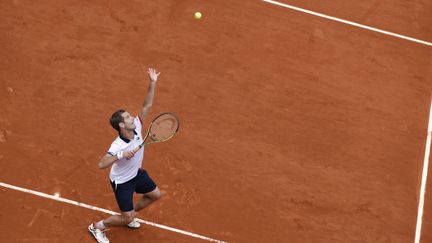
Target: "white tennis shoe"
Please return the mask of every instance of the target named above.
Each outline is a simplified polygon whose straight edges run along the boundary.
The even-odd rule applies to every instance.
[[[109,243],[109,241],[104,232],[104,231],[101,230],[94,227],[92,222],[88,227],[88,229],[92,234],[97,241],[99,243]]]
[[[138,222],[136,218],[135,218],[128,224],[127,225],[128,227],[134,229],[140,228],[141,224]]]

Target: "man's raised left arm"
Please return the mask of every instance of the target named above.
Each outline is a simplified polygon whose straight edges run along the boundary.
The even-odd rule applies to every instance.
[[[161,72],[157,73],[155,69],[151,68],[149,68],[147,72],[150,80],[150,82],[145,100],[143,106],[140,116],[141,116],[142,121],[144,121],[148,114],[153,102],[154,94],[157,80],[160,73]]]

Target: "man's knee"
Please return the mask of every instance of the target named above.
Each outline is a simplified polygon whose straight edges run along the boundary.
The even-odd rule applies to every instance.
[[[155,189],[151,192],[146,195],[146,196],[154,201],[158,200],[159,198],[160,200],[161,194],[161,193],[158,187],[155,188],[157,189]]]

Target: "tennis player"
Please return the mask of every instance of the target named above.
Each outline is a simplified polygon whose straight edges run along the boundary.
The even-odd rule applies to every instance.
[[[150,80],[149,86],[140,116],[132,117],[129,112],[121,109],[113,113],[111,117],[110,122],[113,128],[118,131],[118,136],[112,143],[107,153],[98,164],[100,169],[104,169],[111,166],[111,170],[109,176],[110,181],[121,215],[114,215],[107,218],[90,224],[88,229],[99,243],[108,243],[109,241],[106,236],[105,232],[108,227],[125,225],[131,228],[140,228],[140,223],[135,220],[137,212],[145,208],[160,198],[161,194],[158,187],[145,170],[141,168],[144,154],[144,147],[135,153],[132,151],[143,142],[142,133],[142,122],[147,116],[152,105],[157,80],[160,73],[157,73],[155,69],[149,68],[147,72]],[[133,195],[135,191],[143,196],[133,205]]]

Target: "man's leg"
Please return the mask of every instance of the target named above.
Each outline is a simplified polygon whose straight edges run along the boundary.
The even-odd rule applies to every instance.
[[[152,203],[156,201],[161,197],[161,193],[158,187],[157,186],[154,190],[148,193],[144,194],[142,198],[136,203],[134,207],[134,211],[137,212],[145,208],[151,204]]]
[[[114,215],[104,220],[99,221],[93,224],[96,229],[103,230],[107,227],[113,226],[117,226],[126,225],[132,221],[136,214],[134,210],[133,198],[134,188],[134,183],[130,181],[128,182],[116,185],[113,181],[111,184],[116,200],[121,211],[121,215]]]
[[[88,228],[88,229],[99,243],[109,243],[109,241],[104,232],[107,227],[125,225],[127,225],[132,222],[134,217],[135,217],[136,213],[134,210],[126,212],[122,212],[121,215],[114,215],[104,220],[90,224]]]
[[[102,221],[105,227],[117,226],[121,226],[126,225],[133,221],[133,219],[136,215],[136,213],[133,209],[132,211],[125,212],[121,212],[121,215],[114,215]]]
[[[148,174],[146,170],[140,169],[137,178],[138,178],[137,182],[137,186],[134,191],[140,194],[143,194],[142,198],[135,204],[134,209],[137,212],[145,208],[155,201],[159,199],[161,195],[160,191],[156,184]]]

